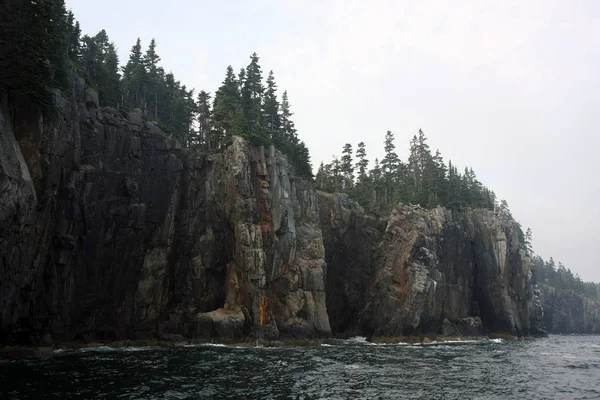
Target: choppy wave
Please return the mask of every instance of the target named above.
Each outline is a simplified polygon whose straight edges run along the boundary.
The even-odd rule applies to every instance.
[[[382,344],[369,343],[364,336],[310,346],[263,347],[228,345],[212,343],[168,348],[136,347],[115,348],[104,346],[72,350],[56,350],[60,356],[42,360],[25,360],[0,363],[0,398],[47,398],[54,399],[77,398],[187,399],[202,398],[220,399],[233,398],[262,399],[312,398],[449,399],[479,398],[494,399],[516,398],[523,399],[552,398],[600,398],[600,364],[597,351],[600,344],[600,336],[555,336],[544,340],[520,341],[505,341],[501,339],[467,340],[421,344],[402,343]]]
[[[74,353],[84,353],[95,352],[99,353],[114,352],[130,352],[151,351],[155,351],[159,350],[164,349],[164,347],[156,346],[130,346],[114,347],[108,346],[102,345],[104,346],[96,346],[80,348],[60,348],[52,350],[55,354]]]

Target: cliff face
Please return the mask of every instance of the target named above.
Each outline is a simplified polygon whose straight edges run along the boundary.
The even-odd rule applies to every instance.
[[[57,340],[115,340],[127,338],[191,338],[241,340],[246,338],[309,337],[364,334],[377,336],[434,335],[475,335],[495,331],[517,336],[541,333],[544,323],[554,332],[599,332],[600,308],[597,303],[534,284],[528,259],[519,247],[516,225],[482,209],[463,212],[398,205],[387,218],[372,217],[345,195],[316,194],[309,182],[295,177],[285,157],[273,149],[254,148],[238,137],[222,153],[209,155],[183,148],[135,110],[127,114],[98,106],[97,95],[74,75],[71,93],[55,93],[57,113],[46,119],[31,105],[0,91],[0,343],[37,344],[48,333]]]
[[[475,335],[486,331],[512,334],[518,336],[541,333],[542,310],[531,277],[530,264],[520,249],[515,222],[501,220],[491,212],[481,210],[454,212],[440,208],[427,210],[414,206],[397,205],[387,219],[378,221],[365,215],[363,210],[344,196],[319,193],[321,223],[325,239],[328,270],[328,283],[339,279],[343,284],[335,284],[337,290],[328,291],[327,305],[330,315],[343,316],[349,309],[355,318],[346,318],[337,325],[331,316],[333,329],[347,329],[377,336],[423,335],[441,333],[448,335]]]
[[[592,300],[572,291],[558,289],[542,284],[540,286],[540,295],[544,309],[544,324],[550,333],[600,333],[600,302]]]
[[[57,92],[57,112],[55,117],[45,120],[37,110],[1,93],[0,124],[0,343],[35,343],[45,332],[63,340],[111,340],[128,337],[216,337],[241,340],[249,335],[271,337],[283,334],[307,337],[331,334],[325,306],[324,276],[325,272],[324,252],[314,192],[308,183],[295,178],[284,157],[278,152],[253,148],[237,137],[224,153],[207,156],[184,150],[175,140],[164,137],[159,128],[142,118],[139,111],[122,115],[111,109],[99,109],[96,95],[74,77],[73,92],[64,96]]]

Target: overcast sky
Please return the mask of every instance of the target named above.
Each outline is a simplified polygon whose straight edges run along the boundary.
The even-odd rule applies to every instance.
[[[319,1],[283,0],[274,1],[116,0],[66,0],[85,32],[93,35],[103,27],[118,47],[121,60],[125,64],[131,47],[139,36],[145,46],[155,37],[164,68],[189,87],[214,92],[223,79],[226,66],[231,64],[236,71],[248,64],[250,53],[257,51],[264,73],[273,68],[280,90],[287,89],[299,134],[310,148],[314,166],[340,153],[344,143],[366,142],[368,158],[382,157],[384,133],[389,129],[395,134],[398,152],[405,161],[410,139],[421,127],[434,151],[438,147],[446,160],[450,159],[461,168],[471,166],[480,180],[508,202],[516,219],[533,230],[535,251],[545,258],[553,256],[586,280],[600,281],[600,265],[595,247],[600,245],[600,210],[594,202],[600,197],[599,160],[595,160],[600,142],[600,0],[425,1],[375,0]]]

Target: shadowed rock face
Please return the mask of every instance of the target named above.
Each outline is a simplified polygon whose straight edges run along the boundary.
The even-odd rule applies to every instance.
[[[550,333],[600,333],[600,302],[592,300],[572,291],[557,289],[540,283],[540,296],[542,300],[544,309],[544,324]]]
[[[327,304],[334,333],[342,333],[346,330],[379,336],[396,336],[439,333],[470,334],[487,331],[508,333],[519,336],[537,333],[541,328],[541,309],[534,293],[529,261],[519,247],[517,228],[514,222],[501,220],[491,212],[481,210],[454,212],[440,208],[428,210],[413,206],[397,205],[387,219],[378,220],[365,215],[364,211],[345,196],[319,193],[320,212],[328,267],[328,295]]]
[[[238,137],[223,153],[207,156],[182,148],[177,141],[165,137],[156,125],[143,119],[138,109],[126,115],[109,108],[100,109],[95,94],[74,77],[73,92],[64,96],[57,92],[58,112],[55,118],[45,119],[35,109],[1,93],[0,128],[0,343],[37,343],[48,332],[58,339],[108,340],[149,337],[218,337],[240,341],[249,335],[275,337],[282,335],[309,337],[331,335],[325,304],[324,276],[326,269],[315,194],[310,184],[295,177],[286,160],[279,152],[254,148]]]
[[[53,118],[45,118],[29,104],[0,91],[0,343],[45,345],[54,339],[88,341],[151,338],[178,341],[188,338],[239,340],[247,338],[310,337],[363,334],[381,336],[426,335],[475,335],[489,331],[520,335],[541,333],[544,322],[555,332],[598,332],[599,304],[543,287],[538,290],[532,281],[529,260],[520,249],[516,225],[483,210],[461,212],[397,205],[386,219],[369,216],[345,195],[316,194],[309,182],[295,177],[284,156],[273,149],[254,148],[238,137],[220,154],[205,155],[182,147],[136,110],[127,114],[98,106],[98,98],[74,73],[71,93],[56,93],[57,112]]]

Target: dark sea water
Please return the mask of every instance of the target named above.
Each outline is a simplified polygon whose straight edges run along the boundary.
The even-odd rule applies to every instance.
[[[600,399],[600,336],[552,336],[548,339],[508,342],[497,340],[444,344],[414,345],[374,345],[357,338],[330,345],[318,345],[306,347],[248,348],[207,345],[179,348],[131,348],[114,350],[106,347],[58,352],[53,358],[41,360],[0,361],[0,399],[248,399]]]

